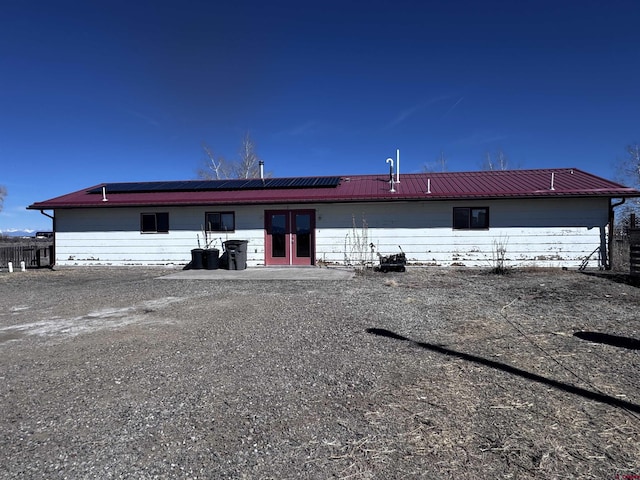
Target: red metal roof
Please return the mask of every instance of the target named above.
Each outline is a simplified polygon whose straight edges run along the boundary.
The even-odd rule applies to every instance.
[[[107,184],[101,184],[44,201],[32,204],[27,208],[41,210],[87,207],[162,206],[314,203],[385,201],[398,201],[465,199],[528,198],[561,197],[595,197],[616,198],[640,196],[640,191],[619,184],[574,168],[550,169],[402,174],[399,183],[394,184],[395,192],[390,192],[389,174],[342,176],[336,188],[285,188],[200,191],[174,191],[109,193]],[[102,195],[88,192],[107,186],[106,197],[108,201],[103,201]]]

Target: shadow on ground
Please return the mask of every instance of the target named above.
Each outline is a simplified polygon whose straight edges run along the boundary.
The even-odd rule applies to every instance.
[[[502,363],[474,355],[456,351],[439,345],[415,341],[391,331],[379,328],[368,328],[365,332],[375,335],[402,341],[407,341],[415,345],[427,350],[454,357],[492,368],[561,390],[591,400],[617,407],[640,414],[640,405],[601,393],[588,390],[555,380],[551,379]]]
[[[588,272],[584,271],[583,274],[589,276],[594,276],[599,278],[603,278],[614,282],[621,283],[636,287],[640,287],[640,275],[633,275],[626,273],[613,272],[603,271],[596,271]]]
[[[614,335],[597,332],[583,331],[578,331],[573,334],[575,337],[592,342],[604,344],[634,350],[640,350],[640,340],[628,337]]]

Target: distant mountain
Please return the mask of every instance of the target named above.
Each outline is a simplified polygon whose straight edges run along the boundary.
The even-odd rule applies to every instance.
[[[17,229],[7,229],[5,230],[0,230],[0,235],[10,237],[33,237],[37,230],[23,229],[25,230]]]

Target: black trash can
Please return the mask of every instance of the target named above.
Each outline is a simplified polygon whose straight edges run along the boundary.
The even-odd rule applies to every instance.
[[[219,249],[205,249],[204,252],[204,268],[209,270],[213,270],[218,269],[219,265]]]
[[[227,268],[230,270],[242,270],[247,268],[247,248],[248,240],[229,240],[224,242],[224,246],[227,254]]]
[[[198,248],[191,250],[191,262],[190,269],[203,269],[204,261],[204,249]]]

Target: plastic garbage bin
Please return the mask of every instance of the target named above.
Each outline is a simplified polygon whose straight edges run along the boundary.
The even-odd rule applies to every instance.
[[[224,242],[224,246],[227,254],[227,265],[229,270],[242,270],[247,268],[247,248],[248,240],[229,240]]]
[[[228,269],[228,254],[225,250],[219,257],[218,265],[220,269]]]
[[[198,248],[196,249],[192,249],[191,252],[191,259],[192,257],[190,268],[193,269],[201,269],[203,268],[204,256],[204,249]]]
[[[219,249],[205,249],[204,252],[204,268],[209,270],[213,270],[218,269],[219,265]]]

